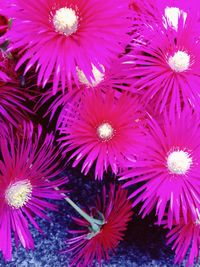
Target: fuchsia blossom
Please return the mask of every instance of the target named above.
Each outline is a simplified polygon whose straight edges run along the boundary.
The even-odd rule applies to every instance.
[[[72,254],[70,266],[91,267],[95,263],[102,267],[102,261],[107,261],[122,239],[133,214],[131,209],[139,204],[142,218],[155,210],[159,225],[163,225],[171,231],[167,234],[168,243],[173,243],[172,249],[175,250],[175,264],[181,264],[187,258],[186,266],[191,266],[199,260],[200,238],[200,54],[200,5],[197,0],[104,0],[0,0],[0,202],[0,251],[6,261],[12,260],[13,242],[17,248],[20,242],[26,250],[34,249],[34,242],[30,229],[33,225],[42,234],[37,218],[48,219],[47,210],[57,210],[57,206],[51,201],[65,199],[83,218],[72,217],[77,229],[69,231],[73,236],[67,240],[68,247],[65,252]],[[120,175],[125,188],[131,188],[132,192],[128,199],[126,190],[111,184],[108,190],[104,187],[93,206],[83,211],[58,187],[68,182],[67,178],[57,178],[61,173],[61,151],[55,147],[53,134],[44,135],[41,127],[30,122],[29,110],[26,105],[30,95],[20,85],[19,74],[21,70],[31,88],[44,87],[37,95],[39,100],[34,102],[34,111],[41,109],[45,116],[50,114],[50,121],[57,116],[56,127],[60,134],[59,142],[68,164],[71,160],[73,168],[81,164],[81,171],[86,175],[94,168],[95,178],[102,180],[105,172],[110,171],[115,175]],[[151,114],[146,118],[147,111]]]
[[[160,224],[165,212],[167,213],[167,223],[169,228],[171,228],[174,220],[178,224],[182,215],[187,224],[188,213],[196,220],[196,208],[200,209],[200,182],[199,178],[200,152],[200,133],[199,116],[189,110],[184,110],[180,116],[176,115],[170,117],[165,114],[159,125],[153,118],[150,118],[149,125],[149,131],[144,151],[144,156],[138,156],[137,160],[132,163],[132,168],[124,172],[122,179],[130,179],[124,186],[131,186],[134,191],[129,197],[134,199],[133,206],[143,202],[141,210],[143,217],[150,213],[155,206],[158,219],[158,223]],[[135,184],[141,185],[134,189]]]
[[[33,133],[31,125],[24,126],[24,139],[19,136],[13,136],[13,134],[10,130],[8,134],[3,134],[0,138],[0,217],[0,250],[3,254],[5,260],[11,260],[12,256],[12,241],[11,236],[13,232],[14,234],[16,246],[21,242],[24,248],[29,249],[34,249],[34,242],[29,229],[29,224],[32,224],[37,230],[42,231],[35,219],[35,217],[47,218],[45,211],[47,209],[55,210],[56,206],[48,202],[47,199],[61,199],[62,197],[59,191],[55,191],[55,187],[62,185],[67,179],[60,178],[56,180],[52,180],[59,172],[58,153],[53,146],[53,137],[51,134],[43,138],[41,128],[39,127],[37,132]]]
[[[65,113],[60,130],[62,145],[65,149],[65,153],[73,151],[70,159],[75,158],[73,165],[74,168],[83,160],[82,170],[86,175],[95,163],[95,177],[99,179],[103,179],[103,172],[108,170],[109,165],[115,175],[120,167],[122,167],[125,160],[130,157],[134,157],[138,150],[141,139],[143,139],[141,128],[141,121],[142,116],[139,110],[140,106],[134,97],[126,94],[122,95],[118,98],[115,97],[115,92],[114,90],[104,93],[100,90],[92,90],[91,89],[83,91],[81,98],[77,98],[65,107]]]
[[[168,234],[167,236],[168,240],[167,244],[173,243],[172,249],[175,250],[175,264],[181,264],[186,257],[187,261],[185,267],[194,266],[194,264],[198,262],[199,257],[200,243],[200,217],[197,218],[199,219],[195,220],[191,218],[190,218],[186,224],[183,219],[181,219],[180,224],[175,226]],[[199,216],[199,212],[198,215]]]
[[[191,106],[198,110],[200,106],[200,43],[199,39],[200,33],[199,13],[192,12],[188,13],[180,9],[172,7],[166,7],[161,16],[160,12],[154,11],[155,16],[137,15],[134,22],[134,28],[135,32],[133,36],[132,49],[131,53],[125,56],[128,61],[132,61],[132,66],[128,72],[131,73],[133,78],[138,78],[134,84],[144,101],[152,105],[161,112],[167,107],[172,113],[175,109],[180,114],[182,106]]]
[[[93,266],[93,261],[96,260],[99,265],[102,266],[102,260],[108,260],[110,252],[115,251],[119,243],[123,238],[123,232],[126,230],[128,222],[131,220],[132,216],[131,203],[127,199],[127,191],[120,188],[116,189],[114,185],[111,185],[107,193],[105,187],[103,189],[102,195],[97,196],[97,200],[95,206],[90,209],[91,216],[98,216],[102,221],[103,219],[103,223],[100,227],[97,223],[96,225],[96,229],[92,228],[90,224],[86,220],[78,218],[73,218],[74,222],[82,229],[70,231],[73,234],[77,235],[77,237],[74,237],[68,240],[69,249],[65,252],[72,252],[72,260],[70,266],[83,267],[88,267]]]
[[[110,60],[122,52],[127,43],[130,20],[126,18],[129,16],[129,0],[110,0],[106,1],[96,0],[74,0],[49,0],[28,1],[24,0],[4,0],[4,6],[1,11],[9,17],[14,18],[11,30],[6,33],[5,38],[11,39],[11,49],[20,49],[24,52],[16,67],[18,68],[26,62],[25,74],[31,67],[36,65],[36,71],[38,71],[38,83],[44,86],[49,80],[53,80],[53,93],[57,91],[59,85],[61,85],[63,92],[68,84],[71,88],[72,78],[78,84],[77,73],[77,69],[82,70],[88,80],[93,79],[92,66],[95,66],[98,70],[102,71],[101,65],[108,67],[110,64]]]

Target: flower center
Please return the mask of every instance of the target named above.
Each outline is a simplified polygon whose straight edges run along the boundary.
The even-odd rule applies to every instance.
[[[103,65],[101,65],[101,67],[103,71],[104,72],[99,71],[93,64],[92,66],[92,72],[94,76],[94,79],[91,79],[91,82],[89,82],[85,75],[81,70],[77,68],[77,73],[80,84],[81,83],[90,87],[94,87],[98,85],[104,78],[104,75],[105,69]]]
[[[97,133],[100,139],[102,139],[104,141],[110,140],[113,136],[114,132],[113,126],[112,128],[111,124],[107,123],[102,123],[97,129]]]
[[[75,12],[72,8],[68,8],[64,7],[58,10],[57,10],[53,18],[53,23],[56,31],[66,35],[67,36],[69,36],[76,32],[78,28],[78,23],[79,19]]]
[[[188,70],[190,65],[190,55],[188,55],[188,53],[178,50],[180,51],[175,52],[174,55],[169,57],[168,63],[172,70],[176,72],[182,72]]]
[[[5,193],[5,198],[6,200],[8,205],[12,207],[17,209],[21,208],[28,202],[31,197],[32,193],[32,187],[31,183],[27,180],[23,180],[25,181],[20,181],[13,184],[8,187]]]
[[[169,170],[171,173],[181,175],[186,174],[186,173],[190,168],[192,163],[192,159],[188,153],[182,150],[178,151],[175,151],[169,154],[168,158],[167,159],[167,166]]]

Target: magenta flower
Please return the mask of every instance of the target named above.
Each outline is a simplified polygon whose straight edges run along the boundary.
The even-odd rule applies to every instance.
[[[46,201],[48,199],[61,199],[62,197],[59,191],[55,191],[55,187],[62,185],[67,179],[60,178],[56,180],[51,180],[59,174],[58,153],[53,146],[53,135],[48,135],[43,139],[41,128],[39,127],[37,132],[33,134],[31,125],[24,127],[24,140],[19,136],[13,136],[11,130],[8,135],[6,134],[0,137],[0,149],[1,153],[0,168],[0,239],[0,248],[6,261],[11,260],[12,256],[12,241],[11,236],[14,232],[16,247],[20,241],[24,248],[28,250],[34,248],[34,242],[29,229],[29,224],[32,224],[38,231],[42,232],[38,224],[34,217],[48,218],[45,213],[46,209],[56,210],[56,206]]]
[[[132,61],[132,67],[129,71],[134,78],[141,77],[134,83],[134,88],[136,87],[141,95],[145,103],[154,105],[156,109],[162,112],[166,106],[172,111],[175,110],[180,113],[182,105],[195,107],[199,111],[200,103],[200,96],[199,92],[200,84],[200,43],[198,39],[200,34],[200,28],[199,19],[195,12],[188,13],[177,8],[167,6],[162,15],[154,10],[155,17],[159,17],[159,20],[150,16],[142,16],[138,15],[138,19],[135,20],[135,35],[133,36],[132,51],[127,57],[127,61]]]
[[[109,66],[109,61],[117,55],[122,52],[127,41],[129,39],[127,34],[131,21],[127,19],[129,12],[129,0],[119,1],[121,0],[110,0],[106,1],[94,0],[88,0],[87,3],[83,0],[76,1],[68,0],[49,0],[32,1],[18,0],[7,1],[7,8],[3,8],[2,12],[9,17],[14,18],[12,29],[4,36],[12,41],[11,49],[18,48],[25,52],[19,61],[17,67],[18,68],[26,62],[25,74],[32,66],[36,65],[36,71],[38,71],[38,83],[44,86],[51,78],[53,81],[53,92],[55,93],[60,83],[64,92],[67,84],[70,86],[73,78],[77,84],[77,68],[83,71],[89,81],[93,76],[92,71],[92,64],[101,71],[101,65]]]
[[[120,167],[122,167],[125,160],[130,157],[134,157],[138,150],[140,141],[144,138],[141,133],[141,124],[140,120],[142,116],[139,112],[139,105],[135,98],[126,94],[117,99],[114,90],[110,90],[104,93],[100,90],[90,90],[92,89],[83,91],[81,99],[77,98],[65,107],[65,116],[63,116],[62,126],[60,128],[60,133],[63,137],[59,139],[62,141],[62,146],[65,147],[65,152],[73,151],[73,152],[69,160],[75,158],[73,165],[75,168],[81,160],[83,160],[82,171],[86,175],[94,163],[96,165],[95,172],[95,177],[99,179],[103,179],[103,172],[108,170],[109,165],[115,175]]]
[[[149,135],[145,144],[144,156],[138,156],[137,160],[132,163],[132,168],[124,172],[122,179],[130,179],[125,186],[133,186],[138,183],[140,186],[135,188],[129,198],[134,198],[133,207],[142,201],[141,213],[145,216],[148,214],[156,207],[156,214],[158,217],[158,223],[160,224],[165,212],[167,213],[168,217],[167,219],[168,227],[171,228],[174,220],[178,224],[182,215],[187,223],[187,214],[190,213],[195,219],[196,213],[196,208],[200,209],[200,184],[199,175],[200,153],[200,138],[199,117],[189,110],[184,110],[181,114],[181,116],[175,115],[171,118],[165,114],[162,121],[160,118],[161,126],[152,118],[150,118],[149,125]]]
[[[183,219],[181,220],[180,224],[175,226],[168,234],[167,236],[168,240],[167,244],[173,243],[172,249],[175,250],[175,264],[180,264],[183,262],[184,258],[187,258],[186,267],[193,266],[194,266],[194,264],[198,262],[199,257],[200,241],[200,217],[197,218],[199,219],[195,220],[191,218],[190,218],[186,224]],[[199,212],[198,215],[199,216]]]
[[[70,266],[85,267],[91,267],[95,259],[99,265],[102,266],[102,260],[109,260],[109,253],[115,251],[119,243],[123,238],[123,232],[126,230],[128,222],[131,220],[132,216],[131,203],[127,199],[127,191],[121,189],[120,186],[117,190],[114,185],[111,185],[108,192],[108,196],[107,197],[105,186],[103,190],[102,195],[97,196],[97,200],[95,206],[91,209],[91,216],[98,216],[105,222],[100,227],[97,223],[92,227],[86,220],[78,218],[73,218],[74,222],[82,229],[75,230],[69,232],[78,236],[72,238],[68,240],[69,249],[65,252],[72,252],[72,258]]]

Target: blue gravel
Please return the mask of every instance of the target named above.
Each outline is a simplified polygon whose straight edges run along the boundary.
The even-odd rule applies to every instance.
[[[112,256],[110,262],[102,264],[105,267],[167,267],[172,267],[174,255],[170,248],[165,245],[165,237],[166,233],[164,230],[154,226],[152,221],[154,217],[150,217],[142,221],[138,216],[134,215],[133,220],[130,224],[124,241],[120,243],[119,247],[115,255]],[[20,246],[18,250],[14,248],[12,261],[6,264],[0,255],[0,266],[11,267],[64,267],[68,266],[68,255],[59,253],[61,251],[66,248],[67,229],[72,227],[70,215],[75,215],[74,211],[64,201],[60,202],[57,202],[59,206],[59,212],[49,212],[50,221],[40,220],[39,221],[45,234],[44,237],[32,228],[32,232],[35,242],[35,251],[26,251]],[[89,178],[86,179],[75,174],[70,174],[70,189],[73,189],[71,197],[81,205],[91,202],[94,199],[97,192],[101,186],[96,182]],[[195,266],[200,266],[199,264]]]

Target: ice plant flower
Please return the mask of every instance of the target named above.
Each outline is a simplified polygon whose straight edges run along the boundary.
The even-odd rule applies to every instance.
[[[115,98],[115,90],[110,90],[104,93],[100,90],[84,90],[80,99],[78,98],[65,106],[65,115],[63,115],[62,123],[60,130],[62,144],[66,153],[73,150],[73,152],[69,159],[75,159],[72,167],[76,167],[83,159],[82,171],[86,175],[95,163],[95,177],[99,179],[103,179],[103,174],[108,168],[110,166],[114,174],[116,174],[126,158],[135,156],[139,148],[139,144],[142,138],[143,139],[140,119],[143,117],[139,111],[140,107],[137,100],[129,95],[125,94],[121,95],[119,99]]]
[[[37,132],[33,133],[31,125],[27,126],[24,126],[24,139],[16,135],[14,137],[11,131],[0,136],[0,216],[0,249],[6,261],[11,260],[12,256],[12,234],[14,233],[16,247],[20,241],[24,248],[28,250],[34,248],[34,242],[29,227],[31,223],[38,231],[42,232],[42,231],[36,220],[36,217],[48,218],[45,213],[46,209],[56,210],[56,206],[46,201],[49,199],[61,199],[63,197],[59,191],[55,191],[55,187],[63,184],[66,180],[62,178],[56,180],[52,180],[60,172],[58,160],[58,153],[53,145],[54,137],[50,134],[43,138],[41,128],[39,127]]]
[[[76,236],[68,240],[69,249],[65,252],[72,252],[72,258],[70,266],[85,267],[89,267],[93,266],[95,260],[102,267],[102,260],[109,260],[110,253],[114,251],[117,247],[119,243],[123,238],[124,232],[127,228],[128,223],[132,217],[131,203],[127,199],[127,191],[120,188],[122,187],[117,188],[113,185],[111,185],[107,193],[105,187],[103,189],[102,195],[97,196],[96,205],[90,209],[90,218],[95,222],[92,224],[87,221],[88,220],[77,218],[72,218],[79,228],[80,229],[71,231],[69,232]],[[98,220],[95,219],[95,215],[99,220],[102,223],[98,224]]]
[[[121,0],[110,0],[106,1],[96,0],[74,0],[76,1],[68,0],[52,0],[48,1],[46,0],[32,1],[18,0],[6,1],[2,10],[3,14],[8,16],[14,18],[11,30],[7,32],[5,38],[11,39],[11,49],[21,49],[25,53],[18,62],[17,69],[26,62],[25,74],[31,67],[36,65],[36,71],[38,71],[38,84],[44,85],[51,79],[53,79],[53,92],[55,93],[60,83],[64,92],[66,85],[71,86],[72,78],[78,83],[77,74],[77,68],[81,70],[89,81],[93,76],[92,70],[93,66],[102,71],[101,65],[108,67],[111,59],[116,57],[119,53],[123,52],[123,50],[128,38],[127,32],[129,31],[130,22],[127,18],[129,13],[129,0],[119,1]]]
[[[178,225],[181,215],[187,223],[188,212],[194,219],[196,215],[196,208],[200,209],[200,184],[199,175],[200,153],[199,139],[200,137],[199,118],[196,114],[189,110],[184,110],[180,117],[176,114],[171,118],[165,113],[162,121],[160,118],[160,124],[152,118],[150,118],[149,125],[149,132],[145,146],[144,153],[145,157],[138,156],[137,160],[132,165],[132,169],[129,169],[124,172],[121,179],[131,179],[125,183],[125,187],[131,186],[134,191],[130,196],[133,200],[133,206],[142,203],[141,213],[145,216],[151,212],[155,206],[159,225],[166,211],[167,215],[167,223],[169,228],[171,228],[174,220]],[[133,188],[136,184],[141,186]]]
[[[175,250],[175,264],[181,264],[186,257],[187,261],[185,267],[194,266],[194,264],[198,263],[199,256],[200,242],[200,215],[198,210],[197,209],[198,215],[198,219],[194,220],[195,219],[190,218],[186,224],[183,219],[179,222],[181,223],[177,225],[168,233],[167,238],[168,238],[167,245],[171,243],[173,243],[172,249]]]
[[[135,23],[135,36],[133,36],[132,49],[131,53],[127,56],[129,61],[132,61],[132,70],[129,69],[129,73],[132,73],[133,78],[138,78],[134,85],[138,90],[142,97],[145,103],[149,103],[154,105],[156,109],[162,112],[166,106],[173,112],[175,110],[180,113],[182,106],[191,106],[198,110],[200,106],[200,96],[199,92],[200,84],[200,44],[199,40],[200,30],[199,18],[194,12],[188,13],[180,9],[172,7],[166,7],[160,20],[156,19],[138,16],[138,24],[136,16]]]

